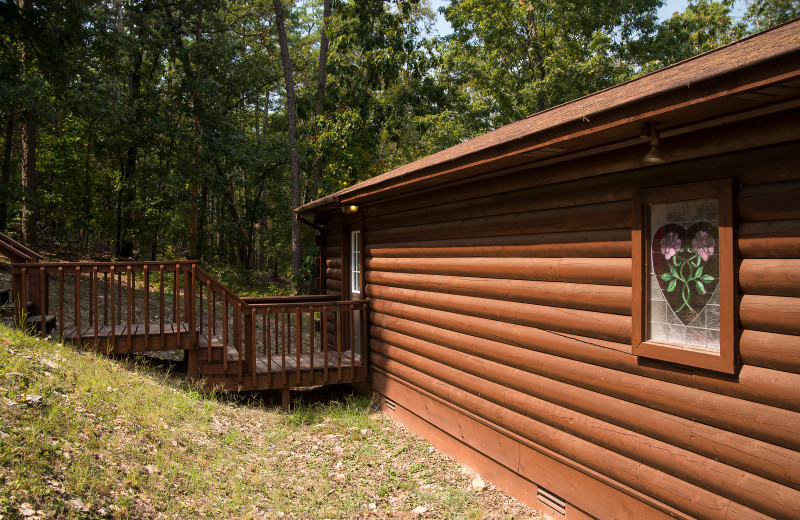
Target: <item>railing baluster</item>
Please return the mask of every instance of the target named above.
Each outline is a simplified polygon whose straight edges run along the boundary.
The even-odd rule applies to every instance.
[[[280,313],[282,334],[281,336],[282,368],[282,375],[284,387],[287,382],[286,368],[287,340],[287,325],[288,317],[286,313],[286,309],[282,308]]]
[[[241,333],[241,316],[242,312],[241,303],[237,301],[235,306],[234,323],[234,340],[237,352],[238,352],[238,371],[239,381],[241,382],[243,378],[242,342]]]
[[[309,373],[311,379],[310,384],[313,384],[314,374],[314,362],[315,340],[315,329],[316,327],[315,312],[313,304],[309,306],[309,358],[310,362]]]
[[[149,332],[150,328],[149,305],[149,266],[145,264],[143,267],[143,279],[144,301],[144,315],[143,319],[144,331],[144,338],[145,350],[149,351]],[[165,347],[162,343],[161,348]]]
[[[322,329],[322,338],[323,360],[324,363],[323,368],[323,382],[326,383],[328,382],[328,316],[328,305],[323,304],[322,310],[322,316],[323,322],[321,327]]]
[[[76,265],[75,276],[75,292],[76,296],[75,303],[75,316],[77,336],[80,342],[82,342],[83,333],[81,321],[81,302],[80,304],[81,296],[81,292],[80,288],[81,282],[81,267]]]
[[[46,293],[47,278],[44,267],[40,267],[39,277],[40,291],[40,313],[41,319],[40,324],[42,336],[46,334],[46,316],[48,308]]]
[[[173,315],[174,313],[173,325],[176,329],[177,337],[176,335],[177,348],[180,348],[181,342],[181,314],[179,293],[180,289],[180,264],[175,263],[174,272],[174,306]]]
[[[271,330],[270,309],[268,306],[264,315],[264,349],[267,356],[267,369],[268,387],[272,388],[272,349],[270,343]]]
[[[355,374],[356,364],[356,314],[353,310],[353,302],[350,303],[348,312],[350,313],[350,337],[348,338],[350,342],[350,380],[352,381]]]
[[[90,294],[94,294],[90,299],[90,308],[93,315],[94,340],[95,348],[97,348],[99,344],[99,293],[97,285],[98,281],[97,272],[97,267],[95,264],[90,275]]]
[[[301,368],[302,340],[302,317],[301,308],[298,304],[296,308],[295,318],[296,338],[296,372],[297,384],[300,384]]]
[[[212,290],[210,280],[207,280],[206,285],[207,289],[207,293],[209,301],[207,311],[208,314],[207,319],[207,323],[209,341],[213,336],[213,328],[212,315],[211,315],[214,304],[215,298],[215,294]]]
[[[111,303],[110,301],[111,315],[110,327],[111,329],[111,348],[114,348],[116,345],[115,341],[116,339],[116,328],[117,324],[115,318],[115,289],[114,285],[115,271],[115,266],[111,265],[109,271],[109,277],[111,285],[110,287]]]
[[[199,330],[202,331],[204,323],[203,320],[203,284],[199,282],[198,286],[199,308],[198,312],[199,322]],[[210,341],[212,337],[208,336],[208,340]]]
[[[258,362],[256,344],[256,318],[255,309],[250,308],[249,323],[246,328],[249,339],[249,345],[246,353],[249,360],[248,366],[252,372],[252,378],[253,388],[255,389],[257,385]]]
[[[360,356],[360,364],[362,368],[363,374],[362,378],[366,379],[369,374],[369,340],[368,336],[369,332],[368,323],[368,319],[367,312],[368,314],[367,303],[362,303],[361,308],[361,316],[362,330]]]
[[[215,294],[212,303],[212,327],[211,331],[214,336],[216,336],[217,332],[217,328],[216,307],[216,298],[217,296],[215,292]],[[220,298],[224,297],[222,296],[224,295],[220,294]]]
[[[165,264],[159,264],[159,321],[161,341],[162,345],[165,345],[165,301],[164,278],[165,274],[164,272]]]
[[[108,273],[104,271],[103,275],[104,297],[103,322],[104,326],[108,325]]]
[[[59,266],[58,269],[58,279],[59,319],[58,323],[59,331],[59,341],[63,342],[64,338],[64,289],[63,291],[64,283],[64,278],[63,267]]]
[[[223,325],[223,343],[222,347],[224,359],[224,365],[227,370],[227,360],[228,338],[228,331],[229,327],[228,314],[229,314],[228,307],[228,296],[224,294],[223,299],[223,315],[224,320]],[[211,348],[210,337],[209,340],[209,360],[211,353]]]
[[[342,306],[338,305],[336,311],[336,338],[337,360],[337,382],[341,384],[342,378],[342,343],[343,337],[341,313]]]
[[[126,287],[127,291],[127,308],[126,313],[127,331],[128,343],[127,347],[128,351],[132,351],[132,333],[131,328],[133,323],[132,322],[131,309],[132,311],[132,274],[131,267],[129,264],[126,271],[127,273],[127,283]]]
[[[123,286],[122,277],[122,271],[117,271],[117,292],[118,290],[117,297],[118,295],[117,302],[117,324],[122,326],[122,305],[123,301],[122,294],[122,284]]]

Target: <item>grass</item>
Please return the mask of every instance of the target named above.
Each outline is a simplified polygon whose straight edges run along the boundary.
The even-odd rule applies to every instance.
[[[491,487],[476,493],[469,488],[475,475],[373,409],[367,398],[338,389],[321,389],[299,394],[291,413],[281,413],[276,393],[233,395],[209,393],[142,357],[108,358],[49,341],[32,338],[0,324],[0,518],[243,518],[357,519],[366,518],[531,518],[534,513]]]

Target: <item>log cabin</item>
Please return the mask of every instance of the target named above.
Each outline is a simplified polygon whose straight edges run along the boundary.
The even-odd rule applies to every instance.
[[[800,518],[800,19],[738,42],[545,111],[302,206],[297,215],[318,230],[320,293],[348,300],[368,300],[369,312],[355,347],[369,354],[371,383],[384,412],[509,493],[553,518],[584,519],[724,519]]]

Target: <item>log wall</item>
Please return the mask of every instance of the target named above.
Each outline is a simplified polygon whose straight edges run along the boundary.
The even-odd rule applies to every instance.
[[[568,518],[800,518],[800,201],[800,143],[794,142],[685,162],[587,178],[567,174],[581,164],[557,166],[560,177],[574,179],[548,185],[546,171],[526,171],[365,206],[365,291],[370,300],[370,338],[373,385],[388,401],[383,410],[535,507],[537,485],[565,499]],[[732,376],[638,357],[631,355],[631,197],[635,189],[722,178],[734,178],[738,272],[738,353],[741,367]],[[329,294],[341,291],[342,259],[331,257],[338,240],[330,234],[326,287]]]

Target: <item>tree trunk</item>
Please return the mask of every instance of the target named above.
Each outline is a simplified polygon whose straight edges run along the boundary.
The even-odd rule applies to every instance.
[[[196,65],[192,73],[195,84],[192,94],[193,106],[193,116],[192,133],[193,137],[192,154],[192,168],[193,178],[191,188],[190,225],[189,250],[189,258],[200,260],[202,255],[198,247],[198,218],[197,203],[199,171],[200,133],[200,114],[201,102],[197,84],[199,80],[199,65]],[[195,42],[199,43],[202,33],[202,9],[197,14],[195,30]]]
[[[29,246],[33,247],[37,245],[37,232],[38,214],[36,201],[37,193],[36,159],[37,137],[38,129],[33,115],[26,110],[23,114],[21,160],[21,177],[23,190],[21,214],[23,239]],[[30,53],[23,43],[21,49],[21,56],[24,76],[27,82],[30,78]],[[18,6],[27,11],[32,10],[32,0],[18,0]]]
[[[320,34],[320,50],[318,72],[317,97],[315,110],[316,122],[318,123],[323,111],[323,103],[326,91],[327,69],[328,40],[326,30],[327,23],[331,13],[331,0],[323,0],[323,22]],[[319,184],[323,174],[323,164],[324,158],[321,151],[317,150],[314,163],[313,172],[313,181],[311,197],[312,200],[317,199],[319,195]]]
[[[292,206],[291,219],[292,239],[291,272],[293,279],[293,290],[296,290],[296,278],[300,271],[301,257],[301,232],[300,223],[294,211],[300,204],[300,177],[299,156],[297,148],[296,127],[297,121],[295,101],[294,83],[282,8],[280,0],[273,0],[280,46],[285,81],[287,102],[288,138],[290,153],[291,190],[291,202]]]
[[[0,175],[0,186],[2,186],[2,193],[0,193],[0,231],[5,232],[7,227],[7,220],[8,200],[11,177],[11,166],[12,144],[15,126],[15,119],[16,115],[13,107],[9,109],[8,117],[4,139],[4,144],[2,164],[2,169]]]

